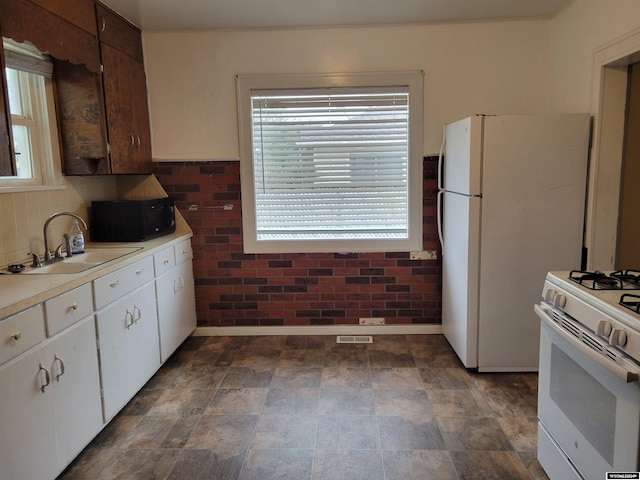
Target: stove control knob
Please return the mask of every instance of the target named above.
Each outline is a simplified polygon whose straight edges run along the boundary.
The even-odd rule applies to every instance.
[[[553,289],[548,289],[545,294],[545,301],[548,303],[552,304],[556,296],[557,292]]]
[[[621,347],[625,345],[627,341],[627,335],[625,331],[620,329],[613,329],[609,338],[610,345],[615,346],[619,346]]]
[[[600,336],[609,337],[610,333],[611,335],[612,327],[611,322],[605,320],[601,320],[598,324],[596,333]]]
[[[565,295],[559,294],[557,294],[553,300],[553,305],[556,307],[561,308],[561,309],[565,307],[566,303],[566,299]]]

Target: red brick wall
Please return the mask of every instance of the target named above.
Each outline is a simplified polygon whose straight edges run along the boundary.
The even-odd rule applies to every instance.
[[[334,253],[286,254],[243,254],[239,162],[220,162],[179,162],[155,164],[154,173],[169,195],[174,197],[177,206],[193,231],[194,267],[198,326],[292,326],[357,324],[360,317],[386,317],[386,324],[436,324],[441,322],[441,260],[410,260],[409,252],[344,254]],[[437,157],[424,157],[424,250],[440,250],[437,237],[435,204]],[[221,206],[228,203],[234,205],[232,210],[204,210],[189,212],[188,205]]]

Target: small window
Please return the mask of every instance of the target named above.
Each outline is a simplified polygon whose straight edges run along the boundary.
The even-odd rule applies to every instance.
[[[422,73],[352,75],[271,77],[238,76],[238,97],[240,124],[244,241],[246,253],[333,251],[405,251],[422,250]]]
[[[6,65],[5,72],[7,81],[11,128],[16,171],[15,176],[0,177],[0,188],[17,187],[33,187],[57,184],[56,165],[59,172],[60,158],[57,135],[52,79],[52,63],[48,57],[27,44],[19,44],[7,39],[3,39]]]

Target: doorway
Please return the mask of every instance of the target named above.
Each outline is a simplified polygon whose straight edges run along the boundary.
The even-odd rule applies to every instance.
[[[586,267],[590,270],[613,270],[618,268],[640,269],[638,264],[631,265],[625,263],[633,261],[625,257],[621,258],[618,253],[620,240],[623,181],[627,174],[623,170],[623,159],[625,147],[627,101],[630,88],[630,66],[640,62],[640,28],[594,51],[592,69],[591,111],[594,116],[593,137],[591,156],[585,238],[587,257]],[[636,156],[635,165],[640,168],[640,159]],[[634,180],[637,186],[639,176]],[[629,206],[624,213],[629,213]],[[629,138],[636,136],[630,133]],[[637,196],[633,201],[639,201]]]
[[[640,75],[640,63],[636,63],[629,66],[626,118],[624,134],[624,148],[621,175],[621,188],[617,255],[616,268],[621,269],[640,269],[640,249],[638,248],[640,236],[640,219],[638,215],[640,208]]]

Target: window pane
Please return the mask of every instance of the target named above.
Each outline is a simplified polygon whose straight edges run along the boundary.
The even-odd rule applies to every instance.
[[[409,148],[409,96],[407,91],[373,91],[364,87],[357,92],[300,93],[289,95],[252,94],[252,126],[257,239],[262,240],[289,239],[297,240],[338,239],[406,239],[409,235],[408,168]]]
[[[24,116],[24,112],[18,71],[10,68],[6,68],[9,101],[10,109],[10,113],[14,115]]]
[[[33,178],[33,169],[30,136],[29,128],[25,126],[13,125],[12,129],[14,140],[14,144],[16,155],[17,178]]]

